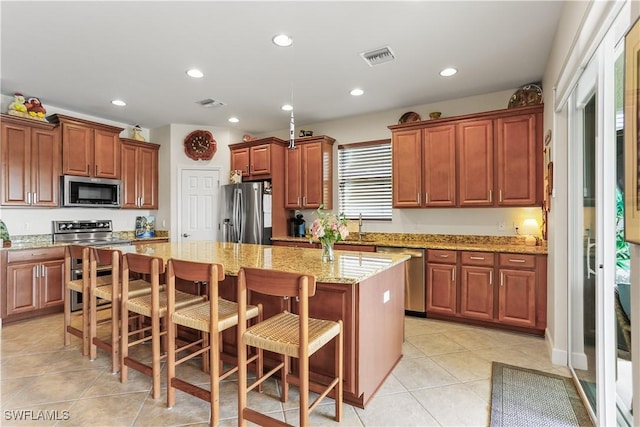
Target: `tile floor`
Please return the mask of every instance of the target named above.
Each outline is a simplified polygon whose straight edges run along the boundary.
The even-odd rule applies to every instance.
[[[210,416],[208,403],[178,391],[176,405],[171,409],[166,408],[165,382],[161,397],[154,401],[150,396],[151,379],[130,369],[129,382],[121,384],[117,375],[111,374],[108,354],[99,350],[98,359],[92,362],[80,355],[78,338],[73,337],[70,347],[64,348],[62,332],[62,313],[33,320],[4,325],[0,331],[1,404],[0,425],[159,426],[207,425]],[[342,426],[486,426],[489,419],[491,360],[569,376],[567,368],[551,365],[544,338],[407,316],[403,352],[404,356],[377,394],[364,410],[344,404]],[[278,392],[275,382],[268,385],[262,396],[254,392],[249,402],[251,406],[293,424],[297,423],[297,399],[294,387],[289,402],[284,404],[272,397]],[[221,386],[221,425],[237,426],[236,409],[236,384],[231,378]],[[312,415],[312,426],[333,425],[333,400],[325,399]],[[182,374],[208,381],[195,365],[183,367]],[[58,420],[43,420],[17,421],[14,416],[27,413],[33,417],[52,416]]]

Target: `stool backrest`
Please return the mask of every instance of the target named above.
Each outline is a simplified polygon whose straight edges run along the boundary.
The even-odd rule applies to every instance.
[[[241,271],[245,278],[247,290],[273,296],[307,298],[315,295],[316,287],[316,281],[314,276],[295,273],[264,269],[254,268],[242,268]]]
[[[67,282],[71,280],[71,266],[73,260],[81,260],[82,276],[83,279],[89,280],[90,247],[81,245],[74,245],[72,244],[65,247],[65,281]]]

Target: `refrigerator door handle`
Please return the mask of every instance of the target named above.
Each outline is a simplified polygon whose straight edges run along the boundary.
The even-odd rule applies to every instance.
[[[243,191],[239,188],[234,189],[233,214],[233,222],[236,226],[235,229],[232,229],[230,234],[233,236],[232,241],[239,243],[242,241],[243,229],[242,214],[244,210],[242,192]]]

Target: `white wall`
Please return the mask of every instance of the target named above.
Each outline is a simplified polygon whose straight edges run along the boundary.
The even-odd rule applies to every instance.
[[[16,208],[0,206],[0,217],[6,225],[11,236],[38,234],[50,234],[52,230],[52,220],[72,220],[95,219],[101,220],[112,219],[114,231],[133,231],[135,227],[135,217],[141,215],[153,215],[155,211],[143,210],[94,208]],[[57,113],[124,128],[119,136],[127,138],[131,137],[131,128],[136,123],[120,123],[68,110],[45,104],[47,115]],[[0,111],[5,112],[13,97],[2,95],[0,99]],[[149,130],[142,128],[142,135],[149,141]],[[163,153],[163,147],[159,151]]]
[[[227,184],[230,166],[230,155],[229,144],[240,142],[242,133],[234,129],[226,128],[184,124],[172,124],[160,128],[152,129],[150,133],[153,140],[162,144],[163,148],[159,156],[159,208],[156,218],[156,223],[162,226],[166,224],[171,239],[177,241],[180,229],[180,211],[181,203],[178,198],[179,194],[180,176],[182,168],[210,168],[220,170],[221,184]],[[193,160],[186,156],[183,143],[185,138],[195,130],[206,130],[212,133],[217,145],[217,150],[212,159],[207,161],[203,160]]]

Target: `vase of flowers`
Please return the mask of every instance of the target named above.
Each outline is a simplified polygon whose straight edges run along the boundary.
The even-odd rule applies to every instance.
[[[337,242],[345,239],[349,234],[347,227],[347,219],[343,212],[337,215],[330,212],[322,212],[322,204],[317,210],[318,218],[314,220],[310,228],[311,238],[310,242],[314,239],[320,242],[322,246],[322,261],[334,261],[334,256],[333,245]]]

